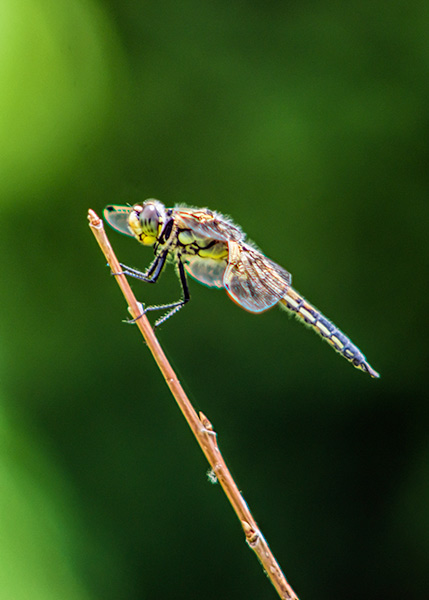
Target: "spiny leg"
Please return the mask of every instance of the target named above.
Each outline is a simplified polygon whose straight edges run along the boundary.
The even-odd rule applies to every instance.
[[[143,307],[142,313],[134,319],[125,322],[132,324],[134,323],[146,313],[158,310],[165,310],[169,311],[155,322],[154,327],[155,328],[159,326],[184,306],[190,299],[190,295],[185,272],[180,255],[177,258],[177,264],[179,273],[179,277],[183,294],[183,298],[175,302],[166,304],[149,306],[150,307]],[[151,279],[143,279],[143,281],[155,282],[159,276],[160,272],[159,273],[155,273]],[[133,269],[132,271],[141,275],[147,275],[138,272]],[[152,267],[152,264],[146,272],[149,273]],[[123,274],[129,274],[126,270]],[[138,280],[142,278],[137,275]]]
[[[152,283],[156,283],[165,265],[166,259],[169,252],[165,251],[156,256],[155,258],[144,273],[121,263],[119,263],[122,269],[121,274],[127,275],[133,277],[142,281]],[[117,275],[114,272],[113,275]]]
[[[177,264],[179,272],[179,278],[181,285],[182,289],[183,297],[182,299],[169,305],[165,305],[150,307],[147,308],[146,311],[150,310],[163,309],[171,309],[154,323],[154,327],[156,328],[181,309],[190,299],[190,295],[186,276],[183,264],[180,255],[177,258]]]
[[[136,269],[129,267],[123,263],[119,263],[122,270],[120,274],[127,275],[148,283],[156,283],[165,265],[168,254],[168,251],[164,251],[156,256],[144,273]],[[143,307],[142,313],[137,317],[133,319],[123,321],[129,324],[133,324],[146,313],[147,310],[151,310],[153,307],[144,308],[144,304]],[[111,274],[115,275],[118,273],[113,273]]]

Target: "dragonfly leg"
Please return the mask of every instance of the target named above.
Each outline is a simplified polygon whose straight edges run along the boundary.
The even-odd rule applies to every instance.
[[[155,258],[151,264],[145,272],[142,272],[127,266],[122,263],[119,263],[122,270],[120,274],[129,275],[127,276],[133,277],[142,281],[151,283],[155,283],[159,277],[165,265],[166,260],[168,252],[164,252],[155,257]],[[112,273],[113,275],[117,275],[117,273]]]
[[[179,255],[177,259],[177,264],[179,273],[179,277],[182,289],[183,297],[182,299],[169,305],[165,305],[158,307],[149,307],[145,310],[147,310],[160,308],[171,309],[155,322],[154,329],[163,323],[174,314],[180,310],[190,299],[190,295],[186,276],[183,264],[180,255]]]
[[[186,276],[181,258],[179,256],[177,264],[178,265],[179,277],[183,294],[183,298],[175,302],[166,304],[144,307],[142,313],[134,319],[126,321],[128,323],[133,324],[146,313],[158,310],[167,310],[167,312],[154,323],[154,329],[163,323],[174,314],[180,310],[190,299],[190,295]],[[148,273],[152,266],[148,268]],[[159,275],[154,274],[157,278]],[[148,281],[148,279],[144,279],[144,281]],[[127,275],[126,271],[123,272]],[[150,280],[155,282],[156,280]]]

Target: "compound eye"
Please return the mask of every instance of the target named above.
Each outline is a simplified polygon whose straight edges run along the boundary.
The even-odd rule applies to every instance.
[[[153,246],[159,239],[166,218],[164,206],[158,200],[150,199],[140,204],[135,204],[130,212],[128,220],[128,226],[135,238],[143,244],[149,246]]]
[[[160,223],[160,215],[156,207],[153,203],[149,203],[144,205],[139,215],[139,219],[142,232],[149,236],[157,237]]]

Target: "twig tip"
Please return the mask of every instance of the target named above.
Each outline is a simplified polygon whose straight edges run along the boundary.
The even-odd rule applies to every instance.
[[[88,218],[90,225],[90,226],[97,227],[101,227],[102,225],[102,221],[95,212],[94,210],[90,209],[88,211]]]

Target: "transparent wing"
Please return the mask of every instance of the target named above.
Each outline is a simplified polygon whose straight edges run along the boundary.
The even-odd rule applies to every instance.
[[[109,224],[112,227],[116,230],[128,236],[134,237],[131,231],[128,226],[128,219],[129,215],[133,209],[131,206],[109,205],[104,209],[103,214],[104,218]]]
[[[291,274],[258,251],[245,244],[241,245],[233,242],[229,244],[229,263],[224,276],[224,285],[231,298],[249,312],[256,313],[263,312],[279,302],[291,284]]]
[[[180,229],[189,229],[194,233],[197,238],[203,238],[212,239],[220,241],[234,241],[238,242],[244,240],[245,236],[239,227],[238,227],[227,218],[220,214],[208,209],[196,209],[184,207],[176,207],[174,210],[174,219]]]
[[[224,279],[224,275],[227,264],[226,260],[207,258],[203,258],[196,256],[189,259],[189,263],[185,264],[185,269],[187,273],[202,284],[212,287],[220,288],[224,287],[223,281]]]

